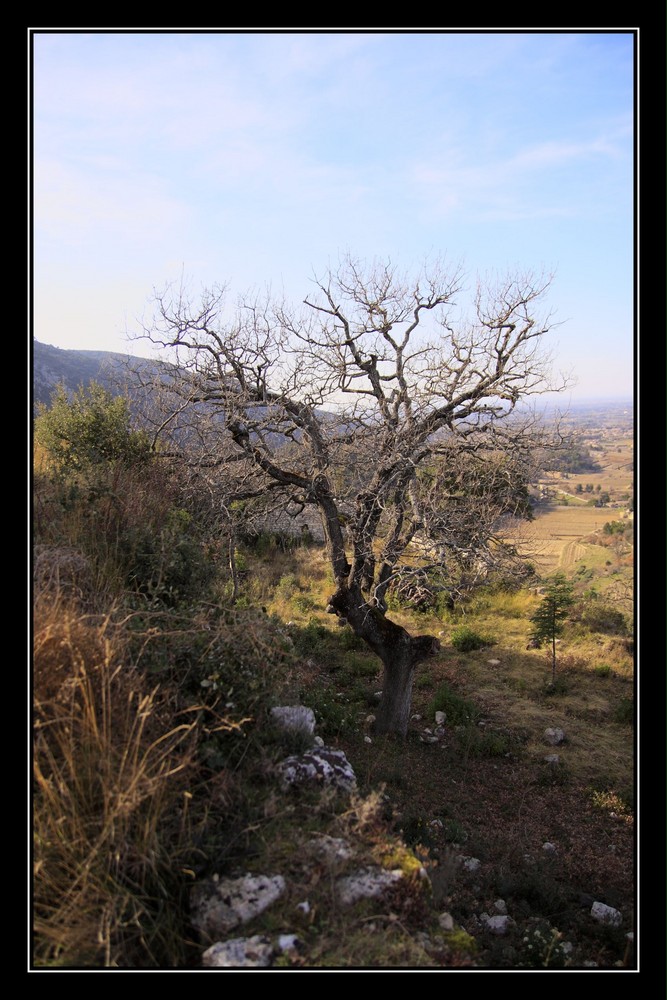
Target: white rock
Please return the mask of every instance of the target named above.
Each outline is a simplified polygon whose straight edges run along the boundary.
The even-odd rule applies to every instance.
[[[441,726],[445,724],[446,720],[446,713],[442,711],[435,711],[435,721],[436,725]]]
[[[365,717],[365,722],[369,724],[371,724],[376,721],[376,717],[374,714],[370,714]]]
[[[439,915],[438,922],[441,929],[445,931],[452,931],[454,928],[454,922],[453,918],[451,914],[447,912],[444,912]]]
[[[459,860],[462,862],[463,866],[467,871],[474,872],[478,870],[482,862],[477,858],[465,856],[459,856]]]
[[[309,902],[306,900],[297,904],[296,908],[306,915],[310,912],[311,907]]]
[[[510,923],[510,918],[506,915],[500,915],[490,916],[483,914],[481,919],[484,926],[491,933],[497,935],[503,935],[507,933]]]
[[[500,665],[501,661],[497,659],[490,659],[487,661],[489,665],[491,665],[495,666]]]
[[[202,965],[206,967],[229,968],[264,968],[270,966],[274,948],[269,939],[261,936],[254,936],[249,938],[241,938],[218,942],[206,950],[202,957]]]
[[[370,744],[372,744],[372,740],[371,737],[367,736],[364,737],[364,742]]]
[[[597,901],[593,903],[591,910],[591,915],[596,921],[613,926],[620,926],[622,923],[622,914],[617,910],[601,902]]]
[[[191,920],[194,927],[210,939],[223,935],[231,929],[250,920],[262,912],[280,897],[285,891],[286,886],[284,878],[278,874],[273,876],[248,874],[242,877],[220,879],[213,883],[200,883],[193,888],[191,895]]]
[[[323,738],[319,736],[315,736],[314,738],[314,742],[315,746],[320,747],[324,747],[324,742]]]
[[[498,914],[503,915],[507,915],[507,906],[505,900],[498,898],[494,903],[494,908]]]
[[[555,754],[549,754],[544,756],[543,760],[547,763],[554,765],[560,764],[560,759],[559,755]]]
[[[279,936],[278,941],[278,949],[284,952],[293,950],[296,948],[298,941],[297,935],[293,934],[284,934]]]
[[[339,902],[343,905],[349,906],[364,898],[376,898],[382,895],[384,891],[401,879],[404,875],[400,869],[390,871],[383,869],[375,869],[369,868],[339,879],[336,886]]]
[[[422,715],[417,713],[415,713],[411,715],[411,720],[414,721],[419,721],[422,719]]]
[[[565,941],[561,943],[561,949],[563,953],[567,955],[571,954],[574,950],[574,945],[571,943],[573,942]]]
[[[625,935],[627,940],[634,942],[634,933],[635,932],[631,931]]]
[[[297,786],[306,783],[324,786],[332,786],[347,791],[356,789],[356,776],[343,751],[328,747],[318,747],[297,756],[291,756],[279,764],[277,769],[281,777],[284,787]]]
[[[301,732],[307,735],[312,735],[315,728],[315,716],[313,710],[303,705],[294,705],[292,706],[280,706],[271,708],[271,717],[273,722],[281,728],[291,731],[297,732]]]
[[[555,853],[557,849],[553,843],[549,842],[545,842],[542,846],[542,850],[547,853]]]
[[[330,862],[341,861],[347,860],[353,856],[354,852],[352,848],[346,840],[342,838],[338,838],[325,834],[320,834],[312,843],[312,847],[315,853],[320,857]]]
[[[544,733],[544,738],[547,743],[553,746],[559,745],[563,743],[565,739],[565,735],[563,730],[559,728],[547,728]]]

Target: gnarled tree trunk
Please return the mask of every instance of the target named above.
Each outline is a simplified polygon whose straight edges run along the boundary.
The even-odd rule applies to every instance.
[[[355,587],[340,586],[330,600],[329,609],[352,627],[356,635],[363,639],[383,663],[384,673],[382,696],[377,712],[374,730],[379,733],[395,733],[403,737],[406,735],[410,715],[411,699],[415,668],[419,662],[435,654],[440,648],[439,641],[435,637],[427,635],[413,637],[401,626],[386,618],[378,608],[366,602],[359,588]]]

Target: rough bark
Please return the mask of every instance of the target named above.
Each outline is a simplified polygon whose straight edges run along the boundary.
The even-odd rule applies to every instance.
[[[437,653],[440,648],[439,642],[434,636],[426,635],[413,637],[402,627],[384,616],[378,608],[365,601],[359,588],[343,586],[330,598],[329,609],[352,627],[356,635],[362,638],[383,663],[384,673],[382,696],[376,716],[375,731],[379,733],[392,732],[404,737],[407,731],[410,714],[411,696],[415,669],[418,663]]]

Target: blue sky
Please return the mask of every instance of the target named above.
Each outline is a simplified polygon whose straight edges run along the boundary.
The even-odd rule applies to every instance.
[[[463,263],[473,289],[477,275],[515,269],[555,272],[548,302],[559,325],[549,337],[558,368],[574,371],[578,381],[572,397],[631,396],[633,381],[633,37],[631,33],[564,33],[188,34],[34,33],[33,141],[34,187],[33,246],[34,336],[61,348],[149,352],[125,338],[146,311],[153,288],[185,276],[194,286],[227,283],[231,295],[266,285],[298,302],[309,292],[311,278],[348,251],[361,258],[388,257],[405,270],[436,253]]]

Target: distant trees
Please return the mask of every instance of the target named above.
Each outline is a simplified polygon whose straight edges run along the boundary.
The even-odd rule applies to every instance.
[[[458,310],[462,273],[438,262],[413,276],[402,276],[389,262],[367,265],[349,256],[313,284],[313,293],[297,308],[254,295],[227,311],[224,288],[208,289],[195,304],[183,288],[168,287],[154,297],[155,310],[142,335],[170,352],[171,374],[154,385],[150,401],[155,429],[198,448],[200,476],[214,491],[220,475],[220,517],[242,504],[268,503],[294,514],[309,507],[319,511],[335,585],[327,609],[349,625],[379,657],[384,667],[383,697],[377,713],[376,730],[406,734],[415,667],[440,648],[435,636],[412,636],[387,616],[388,588],[411,577],[439,574],[442,588],[449,586],[455,568],[467,585],[521,564],[516,552],[503,541],[502,518],[528,512],[526,487],[540,438],[536,422],[517,408],[520,402],[553,388],[548,357],[541,348],[552,323],[539,309],[550,279],[519,274],[478,285],[469,315]]]
[[[546,471],[554,471],[571,474],[579,474],[589,472],[597,472],[601,470],[599,462],[592,456],[589,448],[576,442],[570,440],[562,447],[554,450],[544,456],[543,467]]]
[[[539,645],[545,642],[550,642],[552,649],[552,684],[556,680],[556,640],[562,633],[564,623],[574,602],[573,586],[562,573],[556,573],[547,584],[545,595],[537,609],[530,619],[532,626],[531,639]]]

